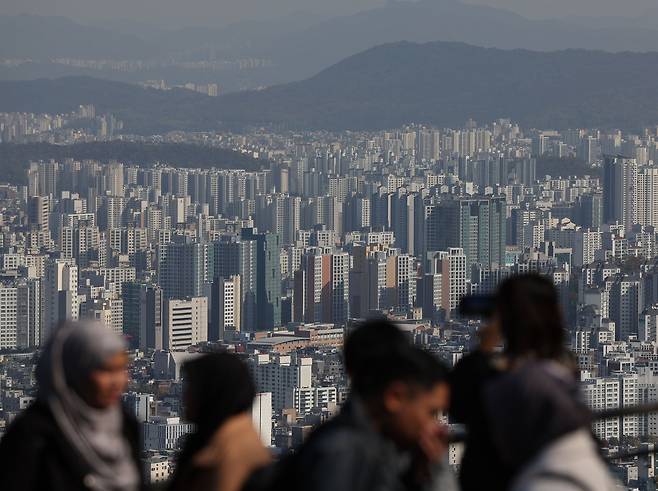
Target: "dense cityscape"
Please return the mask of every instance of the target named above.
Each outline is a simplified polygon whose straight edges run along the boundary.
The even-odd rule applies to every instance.
[[[297,447],[315,426],[335,415],[350,392],[340,357],[344,336],[361,320],[380,313],[395,322],[411,340],[453,367],[476,343],[480,320],[459,316],[458,305],[464,295],[493,293],[501,281],[516,273],[537,272],[550,278],[557,287],[586,403],[594,411],[658,402],[658,268],[656,260],[658,213],[658,127],[635,133],[581,129],[560,131],[523,128],[507,118],[486,124],[468,120],[462,128],[435,128],[417,125],[377,132],[278,132],[262,129],[241,133],[172,133],[151,139],[223,147],[261,159],[261,170],[183,167],[172,161],[150,165],[112,160],[47,160],[27,162],[24,182],[0,184],[0,372],[1,392],[0,432],[35,399],[34,356],[62,320],[97,319],[129,340],[131,382],[123,402],[140,423],[143,440],[142,464],[150,483],[169,478],[185,435],[194,430],[182,413],[181,366],[205,352],[234,352],[247,362],[258,388],[251,416],[263,444],[279,456]],[[143,139],[123,133],[121,122],[109,115],[97,116],[92,105],[68,115],[0,114],[1,141],[68,143],[118,138],[131,141]],[[593,423],[606,454],[652,447],[658,438],[658,417],[651,413],[620,416]],[[615,460],[615,477],[630,489],[655,489],[653,455]],[[461,444],[451,444],[448,463],[456,471],[461,459]],[[64,130],[77,120],[86,120],[84,129]]]

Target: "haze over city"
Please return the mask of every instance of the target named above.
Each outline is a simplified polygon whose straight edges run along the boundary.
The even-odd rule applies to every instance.
[[[0,489],[4,490],[436,491],[656,490],[658,427],[658,7],[654,0],[419,0],[415,1],[179,0],[6,0],[0,4]]]
[[[379,0],[336,0],[329,3],[316,0],[279,0],[275,2],[260,0],[193,0],[183,3],[173,0],[147,0],[104,2],[100,0],[56,0],[52,1],[36,0],[6,0],[0,7],[0,15],[28,14],[67,17],[82,21],[121,20],[138,21],[151,26],[186,27],[191,25],[220,26],[233,22],[249,20],[270,20],[294,14],[311,14],[327,18],[342,15],[352,14],[364,10],[383,6],[390,2]],[[614,0],[554,0],[549,2],[538,0],[467,0],[466,3],[506,9],[521,15],[533,18],[556,18],[574,16],[583,16],[592,18],[607,17],[633,18],[643,16],[647,11],[655,10],[656,4],[651,0],[629,0],[622,2]],[[434,0],[440,2],[455,0]]]

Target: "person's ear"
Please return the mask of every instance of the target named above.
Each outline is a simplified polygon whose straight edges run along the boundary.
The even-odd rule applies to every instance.
[[[400,381],[395,381],[388,386],[384,392],[383,397],[383,404],[386,411],[390,413],[396,413],[400,411],[409,395],[409,387],[404,383]]]

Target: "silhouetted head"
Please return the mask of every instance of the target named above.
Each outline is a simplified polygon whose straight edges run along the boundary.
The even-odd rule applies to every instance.
[[[255,387],[249,370],[237,356],[223,353],[206,354],[188,362],[183,365],[184,389],[184,401],[186,418],[197,425],[197,433],[208,439],[228,418],[251,409],[255,395]]]
[[[565,352],[564,341],[564,325],[557,292],[553,284],[548,278],[535,274],[526,274],[511,277],[501,283],[496,295],[496,305],[493,322],[497,322],[506,345],[506,353],[513,358],[530,356],[542,359],[558,359],[563,357]]]
[[[345,352],[346,369],[352,378],[352,394],[365,404],[378,429],[401,447],[414,447],[423,433],[437,424],[437,414],[447,408],[449,392],[447,382],[447,370],[433,355],[421,349],[411,345],[405,335],[389,321],[372,320],[357,329],[346,339]]]
[[[400,329],[387,319],[370,319],[361,324],[350,333],[345,342],[343,353],[343,360],[346,373],[351,378],[357,375],[364,367],[368,367],[370,359],[383,356],[391,350],[401,345],[410,343],[407,337]]]

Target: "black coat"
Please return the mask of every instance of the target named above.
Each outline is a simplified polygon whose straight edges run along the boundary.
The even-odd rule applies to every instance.
[[[0,442],[0,490],[5,491],[82,491],[90,489],[83,483],[90,470],[65,437],[57,425],[49,408],[45,405],[37,402],[17,416]],[[139,464],[139,432],[137,423],[132,417],[125,415],[123,433],[131,447],[134,460],[141,476],[142,468]]]
[[[484,403],[484,392],[486,387],[502,374],[494,365],[492,356],[479,350],[466,355],[459,361],[450,375],[451,395],[450,415],[452,422],[466,425],[467,437],[459,475],[460,487],[462,491],[503,491],[509,487],[511,472],[500,459],[493,444],[491,432],[491,424],[486,413]]]
[[[435,488],[441,477],[442,466],[433,466],[427,479],[419,480],[416,475],[412,455],[397,449],[393,442],[376,431],[359,400],[351,399],[343,407],[338,415],[315,430],[297,452],[281,461],[273,473],[274,477],[267,490],[274,491],[284,490],[291,491],[421,491]]]

